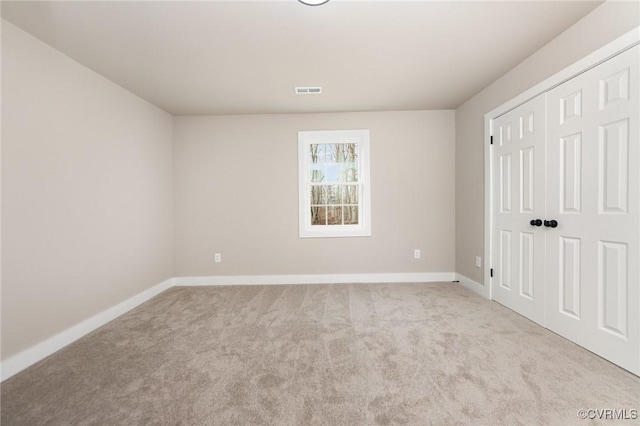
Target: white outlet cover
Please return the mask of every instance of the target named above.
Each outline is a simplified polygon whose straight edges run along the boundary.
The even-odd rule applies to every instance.
[[[482,264],[482,260],[480,256],[476,256],[476,267],[480,268]]]

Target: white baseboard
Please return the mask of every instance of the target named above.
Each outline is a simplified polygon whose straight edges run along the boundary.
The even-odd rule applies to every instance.
[[[174,286],[252,285],[301,284],[352,283],[393,283],[416,282],[452,282],[456,275],[452,272],[437,272],[435,273],[392,273],[370,274],[329,274],[307,275],[274,275],[187,277],[171,278],[89,318],[74,326],[47,339],[5,360],[0,363],[0,380],[3,381],[52,354],[134,308],[162,292]]]
[[[456,278],[462,286],[474,292],[475,293],[488,299],[490,298],[489,290],[488,286],[478,283],[463,275],[455,273]]]
[[[175,277],[173,283],[177,286],[206,286],[229,285],[267,285],[290,284],[326,284],[349,283],[393,283],[416,282],[450,282],[454,280],[455,274],[451,272],[436,272],[432,273],[390,273],[368,274],[328,274],[306,275],[259,275],[237,276],[215,276],[193,277]]]
[[[169,279],[95,315],[70,328],[55,335],[36,345],[8,358],[0,363],[0,372],[1,380],[3,381],[59,350],[141,304],[169,288],[173,286],[173,280]]]

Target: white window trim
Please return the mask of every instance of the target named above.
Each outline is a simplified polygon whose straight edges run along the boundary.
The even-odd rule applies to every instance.
[[[371,209],[369,157],[370,155],[369,130],[343,130],[339,131],[298,131],[298,166],[299,188],[299,238],[362,237],[371,236]],[[353,142],[355,139],[359,145],[359,156],[358,160],[360,197],[359,202],[359,225],[311,225],[310,211],[309,152],[310,144],[325,143],[344,143]]]

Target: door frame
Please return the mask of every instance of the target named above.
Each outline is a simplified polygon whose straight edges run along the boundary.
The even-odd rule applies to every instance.
[[[484,115],[484,217],[484,260],[483,293],[486,298],[493,300],[493,281],[490,274],[493,263],[493,246],[492,237],[494,217],[492,206],[493,196],[493,184],[492,179],[493,163],[491,157],[491,138],[493,131],[493,120],[523,104],[541,94],[546,92],[580,74],[633,47],[640,44],[640,26],[630,31],[534,86],[489,112]]]

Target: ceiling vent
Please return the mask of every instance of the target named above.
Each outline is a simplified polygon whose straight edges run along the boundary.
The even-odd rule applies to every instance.
[[[295,93],[299,95],[320,94],[322,93],[322,87],[316,87],[318,86],[312,87],[307,87],[309,86],[305,87],[295,87]]]

